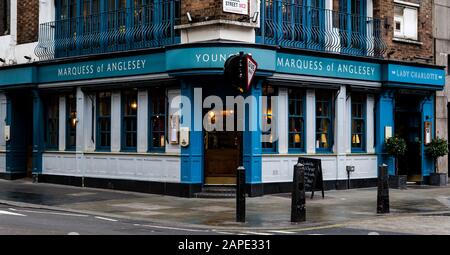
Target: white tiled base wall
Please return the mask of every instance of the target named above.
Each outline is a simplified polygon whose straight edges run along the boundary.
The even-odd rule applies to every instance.
[[[312,157],[321,159],[324,180],[346,180],[347,178],[346,166],[349,165],[355,166],[355,171],[351,175],[351,179],[358,179],[377,178],[377,155],[369,155],[341,156],[331,155],[329,156],[310,156]],[[298,155],[293,156],[285,155],[275,156],[272,155],[268,156],[262,156],[262,183],[281,182],[292,182],[293,174],[293,166],[297,163]]]
[[[102,178],[137,180],[147,181],[170,182],[179,183],[181,179],[180,176],[180,157],[175,155],[173,156],[158,156],[136,155],[105,155],[65,153],[43,153],[43,166],[42,173],[52,175],[79,176]]]

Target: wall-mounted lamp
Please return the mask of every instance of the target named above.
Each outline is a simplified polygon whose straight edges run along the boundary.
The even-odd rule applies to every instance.
[[[186,13],[188,21],[188,22],[192,22],[193,21],[191,16],[190,12],[188,12]]]
[[[251,18],[252,22],[255,23],[258,21],[259,16],[259,12],[255,12]]]
[[[29,61],[27,62],[29,62],[33,59],[29,56],[25,56],[23,57]]]
[[[5,63],[6,62],[5,59],[1,58],[0,57],[0,62]]]

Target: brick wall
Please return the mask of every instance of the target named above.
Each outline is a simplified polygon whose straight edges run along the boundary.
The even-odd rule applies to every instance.
[[[409,43],[393,41],[394,29],[394,0],[373,0],[374,8],[374,17],[380,18],[384,21],[387,21],[388,27],[385,29],[384,38],[389,48],[385,54],[384,58],[407,61],[420,62],[427,62],[423,59],[430,59],[429,63],[433,63],[433,50],[432,17],[432,9],[433,5],[432,0],[403,0],[403,1],[421,4],[418,10],[418,40],[421,44],[421,45]]]
[[[201,22],[211,20],[216,20],[220,19],[236,21],[248,21],[248,15],[240,15],[229,13],[223,12],[223,0],[181,0],[181,24],[187,24],[188,22],[186,13],[189,12],[194,22]]]
[[[17,43],[20,44],[28,43],[37,41],[38,37],[39,10],[39,0],[18,0],[17,3]]]

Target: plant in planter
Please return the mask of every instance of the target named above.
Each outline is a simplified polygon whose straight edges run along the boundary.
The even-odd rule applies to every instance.
[[[398,156],[401,156],[405,154],[407,149],[406,141],[402,138],[398,136],[394,136],[387,139],[386,144],[386,152],[394,157],[395,163],[395,175],[398,175],[398,159],[397,161]]]
[[[445,173],[439,173],[438,166],[438,161],[437,163],[438,158],[446,155],[449,153],[448,144],[447,140],[438,137],[434,139],[426,146],[425,151],[429,157],[430,156],[434,161],[434,166],[435,164],[434,172],[431,176],[430,179],[430,183],[433,185],[446,185],[447,183],[447,177]]]

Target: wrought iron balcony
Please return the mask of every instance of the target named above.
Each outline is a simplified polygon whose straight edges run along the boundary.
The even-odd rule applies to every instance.
[[[129,8],[108,12],[68,19],[58,20],[51,22],[40,24],[39,31],[39,38],[35,53],[41,60],[46,60],[58,58],[112,52],[156,47],[178,43],[179,39],[179,34],[174,30],[174,26],[180,21],[180,0],[166,0],[164,1],[156,1],[149,5],[136,8]]]
[[[296,1],[272,0],[262,0],[261,15],[261,26],[257,33],[257,42],[272,45],[278,45],[286,47],[307,49],[352,55],[375,57],[381,58],[387,49],[387,45],[383,39],[383,28],[381,20],[369,17],[355,15],[326,9],[316,8],[295,3]]]

